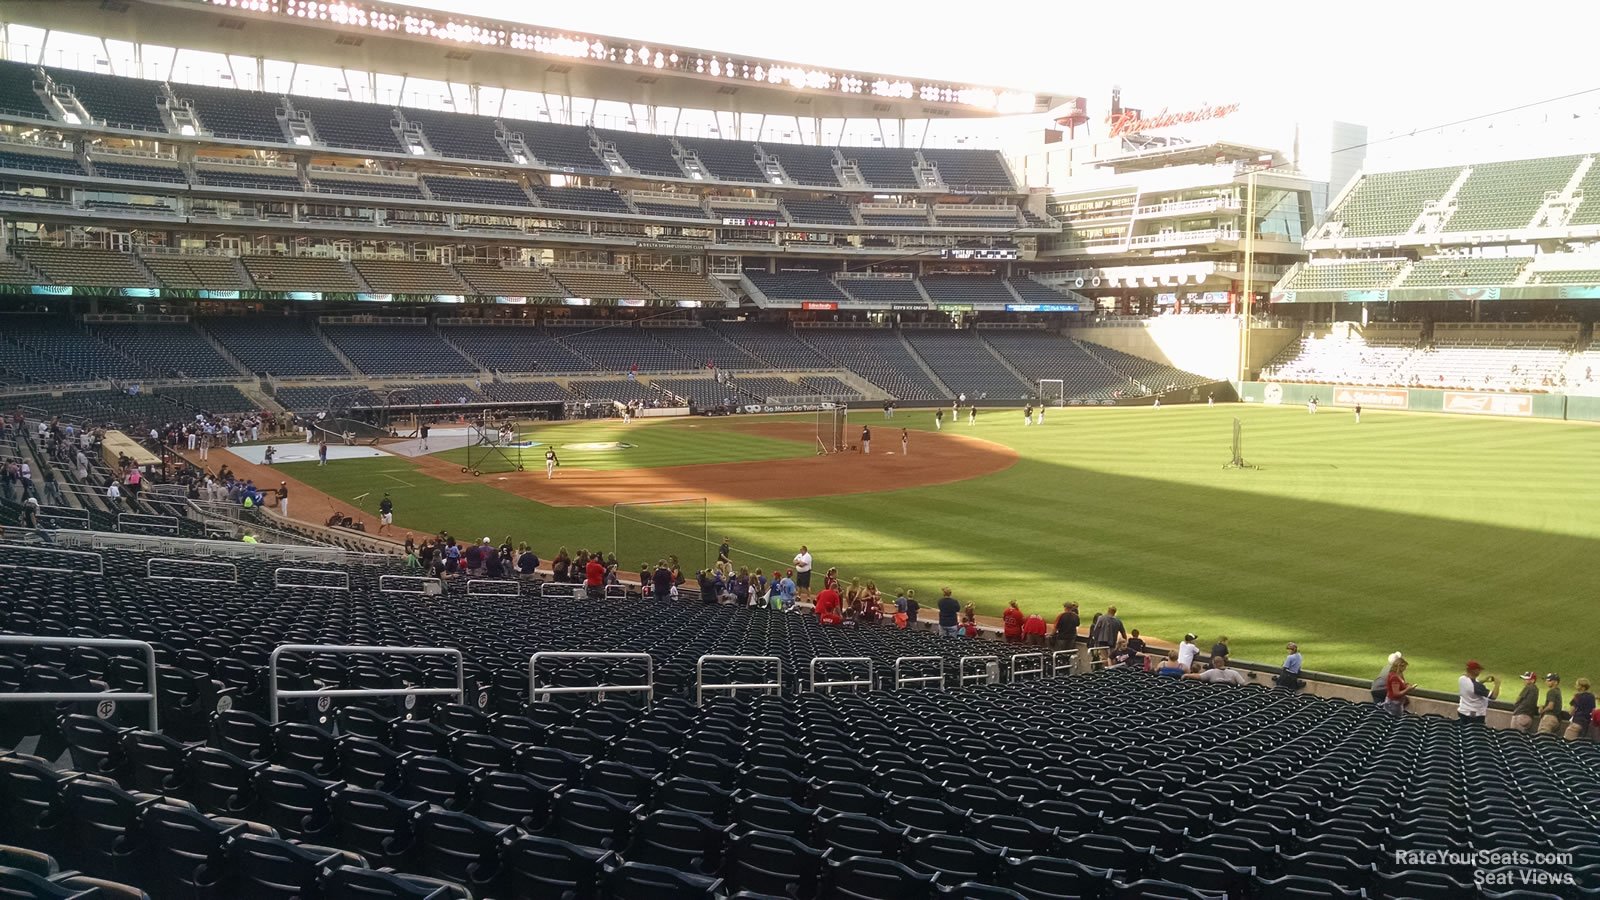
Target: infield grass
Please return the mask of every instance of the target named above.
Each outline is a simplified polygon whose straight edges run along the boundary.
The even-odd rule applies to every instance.
[[[801,542],[811,546],[818,567],[874,579],[885,592],[913,586],[929,613],[942,584],[990,615],[1014,598],[1050,619],[1066,598],[1081,602],[1085,616],[1116,603],[1127,626],[1169,641],[1195,630],[1204,646],[1225,633],[1237,658],[1276,662],[1286,640],[1299,641],[1310,669],[1370,677],[1397,648],[1413,660],[1411,675],[1427,687],[1452,691],[1456,672],[1470,656],[1510,682],[1523,670],[1560,671],[1566,681],[1600,674],[1594,650],[1600,607],[1593,596],[1600,563],[1600,430],[1579,424],[1368,411],[1358,426],[1348,410],[1231,406],[1052,410],[1045,426],[1023,427],[1020,412],[985,410],[976,425],[950,428],[1015,448],[1022,460],[1003,472],[949,485],[784,501],[712,504],[712,540],[731,534],[738,563],[786,565]],[[442,483],[393,458],[284,466],[308,484],[345,499],[373,490],[392,492],[400,527],[441,526],[458,535],[527,538],[546,556],[558,545],[611,548],[612,520],[606,510],[551,508],[495,490],[491,474],[467,486]],[[723,461],[769,440],[737,433],[742,421],[696,419],[627,430],[633,449],[608,453],[607,465],[635,467],[676,464],[659,460]],[[1258,470],[1228,470],[1230,421],[1237,414],[1245,423],[1245,456]],[[931,414],[902,410],[894,426],[931,431]],[[564,444],[600,425],[550,426]],[[624,570],[636,567],[643,548],[622,548]]]

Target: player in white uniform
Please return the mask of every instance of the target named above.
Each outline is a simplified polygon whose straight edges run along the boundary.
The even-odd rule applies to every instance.
[[[555,468],[559,466],[559,461],[553,448],[546,451],[545,458],[545,466],[547,475],[547,479],[553,479],[553,475]]]
[[[901,438],[902,450],[902,456],[909,456],[909,437],[907,429],[903,429]]]

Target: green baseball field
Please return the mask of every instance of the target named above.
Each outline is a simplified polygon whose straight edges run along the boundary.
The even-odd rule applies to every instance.
[[[1468,657],[1506,678],[1528,669],[1594,677],[1600,606],[1594,595],[1600,558],[1600,429],[1575,424],[1368,411],[1358,425],[1348,410],[1233,406],[1052,410],[1045,426],[1024,427],[1020,411],[985,410],[975,426],[947,424],[934,436],[932,412],[904,411],[890,424],[875,410],[852,415],[852,441],[864,422],[875,429],[873,456],[816,457],[812,416],[558,424],[525,430],[526,446],[471,459],[480,474],[461,473],[469,454],[461,445],[418,459],[397,457],[283,465],[282,472],[336,497],[374,507],[384,491],[394,500],[398,529],[530,542],[545,560],[560,546],[617,552],[624,572],[671,552],[689,572],[714,559],[716,542],[731,537],[736,564],[786,568],[800,544],[810,545],[818,566],[875,582],[888,596],[907,586],[929,607],[945,584],[984,613],[997,615],[1011,599],[1051,619],[1066,599],[1080,602],[1085,615],[1114,604],[1129,627],[1165,641],[1196,631],[1203,646],[1226,634],[1236,658],[1276,662],[1288,640],[1299,642],[1310,669],[1371,677],[1391,650],[1405,651],[1422,686],[1447,690]],[[738,500],[704,488],[724,464],[731,483],[759,472],[774,492]],[[1233,416],[1243,419],[1246,469],[1227,469]],[[614,507],[615,502],[666,496],[710,500]],[[544,452],[554,446],[562,461],[554,479],[545,479]],[[961,478],[957,469],[986,461],[987,473]],[[910,429],[911,454],[899,458],[901,427]],[[936,484],[946,458],[956,480]],[[914,487],[899,477],[920,459]]]

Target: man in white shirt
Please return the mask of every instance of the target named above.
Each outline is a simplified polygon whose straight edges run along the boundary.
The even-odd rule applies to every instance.
[[[795,580],[802,600],[810,600],[810,582],[813,563],[812,557],[807,546],[803,545],[793,559],[795,573]]]
[[[119,485],[113,480],[107,487],[105,497],[114,505],[120,500],[121,492]]]
[[[1197,636],[1191,633],[1187,633],[1178,648],[1178,662],[1185,674],[1193,670],[1193,664],[1199,649],[1196,643]]]
[[[1469,660],[1466,664],[1465,673],[1458,680],[1459,697],[1458,716],[1462,722],[1480,724],[1484,723],[1490,702],[1498,698],[1500,687],[1497,677],[1492,675],[1487,676],[1481,681],[1477,678],[1483,667],[1475,660]]]

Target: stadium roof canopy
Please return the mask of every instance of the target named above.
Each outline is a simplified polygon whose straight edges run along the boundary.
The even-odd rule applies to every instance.
[[[302,64],[403,74],[414,78],[501,87],[565,96],[673,107],[808,118],[940,119],[1044,112],[1072,98],[1012,89],[837,69],[529,25],[367,0],[55,0],[12,4],[5,17],[11,22],[144,44],[265,58],[288,58]]]

